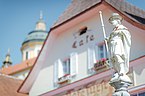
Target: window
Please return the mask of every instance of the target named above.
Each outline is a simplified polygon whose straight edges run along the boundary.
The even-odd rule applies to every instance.
[[[139,96],[145,96],[145,92],[143,93],[139,93]]]
[[[64,59],[66,60],[60,59],[59,59],[55,62],[54,67],[54,82],[56,86],[58,82],[59,81],[65,79],[69,79],[64,77],[70,76],[68,77],[72,77],[76,75],[78,71],[78,62],[77,64],[78,60],[77,53],[71,53],[69,57],[70,58]]]
[[[67,58],[67,59],[63,61],[63,73],[66,74],[70,74],[70,58]]]
[[[28,50],[26,53],[26,61],[28,58]]]
[[[87,53],[88,58],[87,56],[88,62],[87,61],[88,64],[88,72],[89,74],[94,72],[94,70],[93,72],[94,66],[98,61],[103,60],[107,60],[107,56],[106,47],[104,43],[100,43],[102,44],[98,44],[98,46],[93,45],[95,46],[90,46],[88,49],[88,53],[87,51],[88,55]]]
[[[104,43],[99,45],[98,46],[98,60],[100,60],[102,58],[107,58],[107,56],[106,47]]]
[[[145,96],[145,92],[141,93],[138,93],[130,96]]]
[[[85,26],[86,27],[82,27],[79,31],[79,35],[82,35],[87,32],[87,27]]]
[[[130,95],[133,96],[137,96],[137,94],[135,95]]]

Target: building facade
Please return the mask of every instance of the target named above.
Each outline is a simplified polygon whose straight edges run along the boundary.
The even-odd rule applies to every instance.
[[[108,20],[112,13],[116,12],[120,14],[124,19],[122,23],[127,27],[132,37],[132,42],[130,58],[130,71],[128,74],[131,79],[133,83],[131,87],[130,85],[129,91],[132,96],[144,96],[145,92],[145,78],[142,77],[145,75],[145,41],[144,36],[145,38],[145,12],[142,10],[132,5],[125,1],[121,0],[73,0],[69,7],[67,9],[53,26],[50,31],[46,41],[41,52],[39,56],[36,60],[35,64],[28,76],[18,90],[19,92],[28,94],[31,96],[35,96],[39,95],[44,96],[112,96],[112,93],[114,90],[108,83],[111,78],[112,74],[114,70],[110,69],[106,62],[108,62],[107,55],[105,47],[104,40],[99,13],[100,9],[102,12],[105,25],[106,33],[107,37],[112,32],[113,26],[109,24]]]

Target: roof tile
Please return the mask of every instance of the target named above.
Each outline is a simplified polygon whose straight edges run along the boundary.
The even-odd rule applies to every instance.
[[[73,0],[66,10],[64,12],[55,23],[52,27],[52,28],[57,26],[66,21],[70,19],[84,11],[88,9],[102,1],[104,1],[108,3],[112,6],[116,8],[118,10],[122,12],[126,15],[140,23],[145,24],[141,21],[144,19],[140,20],[138,20],[138,19],[131,16],[133,15],[139,17],[141,18],[145,18],[145,11],[129,3],[124,0]],[[133,14],[131,15],[129,15],[130,14]],[[127,13],[128,13],[130,13],[128,14]]]
[[[0,72],[0,73],[8,75],[10,75],[17,72],[27,69],[33,66],[36,58],[31,58],[33,59],[30,59],[20,63],[21,64],[17,64],[6,68],[1,69]]]
[[[17,90],[22,82],[22,80],[17,79],[6,75],[0,74],[0,96],[29,96],[25,94],[18,93]]]

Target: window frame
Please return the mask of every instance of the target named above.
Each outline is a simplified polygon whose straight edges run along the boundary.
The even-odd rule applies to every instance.
[[[101,60],[103,58],[107,58],[107,52],[105,42],[100,42],[102,43],[97,44],[97,49],[96,52],[97,50],[96,54],[97,54],[96,60]],[[103,56],[101,56],[102,51],[101,53],[100,51],[100,47],[102,47],[103,45]]]
[[[70,64],[71,62],[70,61],[70,57],[67,58],[62,61],[63,65],[62,63],[63,69],[63,71],[64,75],[69,74],[69,76],[71,72],[70,68],[71,70],[70,66],[71,68]],[[65,67],[66,67],[66,73],[65,71]],[[65,65],[66,65],[66,66],[65,66]]]

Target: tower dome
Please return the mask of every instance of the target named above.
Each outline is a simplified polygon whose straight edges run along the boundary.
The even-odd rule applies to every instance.
[[[29,59],[34,58],[32,57],[37,57],[38,54],[41,49],[42,46],[44,41],[45,41],[47,34],[48,34],[46,30],[46,24],[43,20],[43,16],[41,12],[40,15],[40,17],[37,23],[36,24],[35,30],[34,30],[30,32],[29,32],[27,36],[22,44],[21,50],[22,54],[23,61]]]

